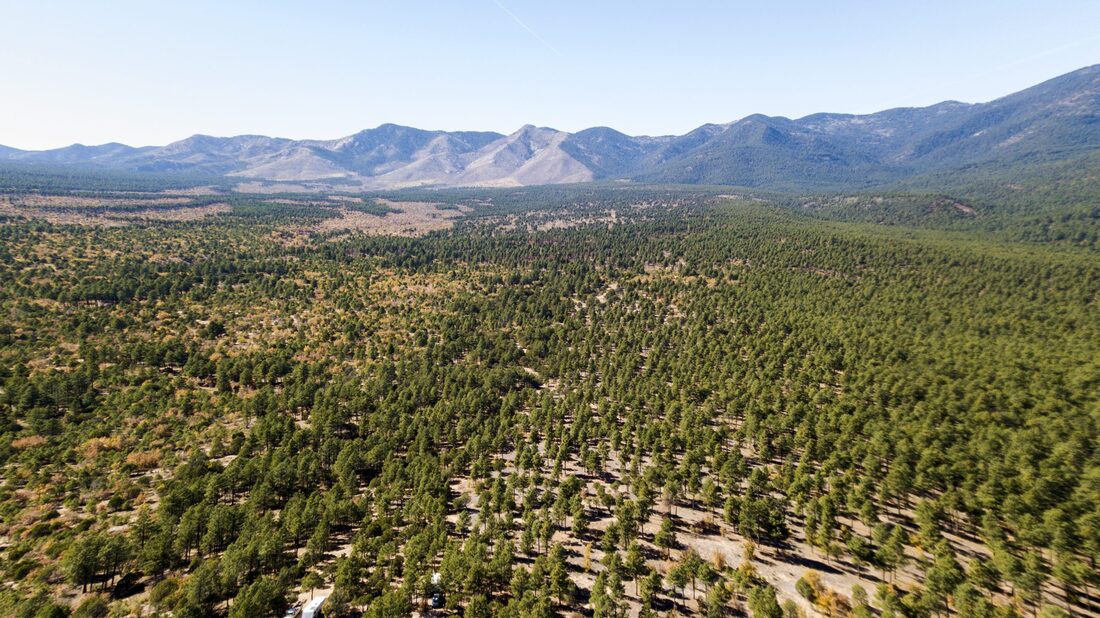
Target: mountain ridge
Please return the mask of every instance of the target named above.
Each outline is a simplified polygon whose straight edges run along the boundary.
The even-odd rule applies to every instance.
[[[609,127],[594,127],[572,133],[528,124],[508,135],[492,132],[427,130],[387,123],[334,140],[296,140],[258,135],[219,137],[199,134],[162,146],[134,147],[116,143],[89,146],[80,144],[44,151],[28,151],[0,146],[0,162],[16,162],[47,166],[82,166],[130,172],[189,173],[278,182],[344,182],[370,189],[461,186],[516,186],[612,180],[735,185],[772,189],[849,189],[884,184],[925,174],[1009,163],[1024,165],[1072,157],[1100,150],[1100,65],[1092,65],[985,103],[942,102],[926,107],[894,108],[869,114],[817,113],[793,119],[756,113],[729,123],[705,124],[681,136],[630,136]]]

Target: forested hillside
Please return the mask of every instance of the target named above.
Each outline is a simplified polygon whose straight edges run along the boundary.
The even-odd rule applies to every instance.
[[[1100,616],[1100,265],[1093,242],[1021,237],[1020,220],[975,224],[966,204],[907,196],[911,215],[878,221],[874,200],[725,198],[713,190],[632,187],[437,194],[435,210],[416,210],[389,194],[386,202],[211,196],[189,202],[131,204],[132,196],[103,197],[93,220],[68,219],[89,206],[73,197],[18,198],[38,211],[5,210],[0,228],[0,614],[15,616],[279,616],[288,606],[326,593],[325,616],[400,616],[438,604],[437,615],[498,616],[706,614],[763,616]],[[372,236],[332,222],[385,220],[417,213],[444,225],[412,229],[409,236]]]

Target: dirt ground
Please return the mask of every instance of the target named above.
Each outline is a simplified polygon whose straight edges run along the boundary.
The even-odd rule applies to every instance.
[[[168,196],[146,199],[98,198],[27,194],[0,195],[0,216],[46,221],[55,224],[106,227],[119,227],[141,222],[158,221],[172,222],[193,221],[231,211],[232,207],[226,203],[189,205],[192,198],[181,196]],[[313,226],[290,226],[282,230],[293,239],[317,233],[358,232],[375,235],[418,236],[452,227],[456,221],[471,211],[468,207],[442,208],[440,204],[427,202],[376,200],[393,211],[380,216],[360,211],[350,207],[354,203],[363,204],[363,199],[356,196],[330,195],[323,198],[321,206],[339,211],[339,217],[326,219]],[[295,200],[282,198],[271,201],[294,204]]]
[[[70,198],[61,196],[0,196],[0,216],[19,217],[41,220],[60,225],[77,225],[107,227],[118,227],[144,221],[166,221],[177,222],[198,220],[231,210],[228,204],[220,203],[197,206],[182,205],[177,208],[153,208],[121,211],[114,213],[109,211],[110,206],[133,206],[135,202],[113,199]],[[137,202],[140,205],[157,205],[186,204],[191,200],[186,198],[162,198]],[[83,213],[74,208],[96,208]]]
[[[431,232],[447,229],[453,226],[456,219],[461,218],[470,209],[441,209],[439,204],[428,202],[400,202],[385,200],[377,200],[382,204],[398,211],[379,216],[352,210],[342,209],[340,218],[327,219],[318,224],[315,229],[321,232],[344,231],[357,231],[375,235],[418,236]]]

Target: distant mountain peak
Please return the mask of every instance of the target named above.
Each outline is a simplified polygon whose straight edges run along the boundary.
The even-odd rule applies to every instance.
[[[972,104],[949,100],[925,108],[895,108],[871,114],[815,113],[796,119],[753,114],[732,122],[702,125],[681,136],[633,137],[603,125],[571,133],[527,123],[507,135],[491,132],[426,130],[387,122],[335,140],[294,140],[256,135],[217,137],[200,133],[161,147],[134,148],[117,142],[91,146],[79,144],[48,151],[26,151],[0,146],[0,160],[58,166],[89,165],[115,170],[200,173],[286,181],[309,181],[339,178],[358,182],[365,188],[474,185],[509,186],[618,178],[660,182],[730,184],[778,189],[853,189],[943,170],[985,165],[1026,164],[1100,150],[1100,65],[1092,65],[986,103]]]

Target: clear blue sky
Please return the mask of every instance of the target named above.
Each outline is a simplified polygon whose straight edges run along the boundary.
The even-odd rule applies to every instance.
[[[389,121],[431,129],[512,131],[526,122],[570,131],[602,124],[633,134],[680,134],[706,122],[727,122],[755,112],[796,117],[818,111],[869,112],[891,107],[925,105],[943,100],[986,101],[1100,60],[1100,1],[893,1],[709,2],[467,0],[359,2],[296,2],[225,0],[0,0],[0,143],[28,149],[119,141],[135,145],[162,144],[196,133],[220,135],[256,133],[297,138],[335,138]]]

